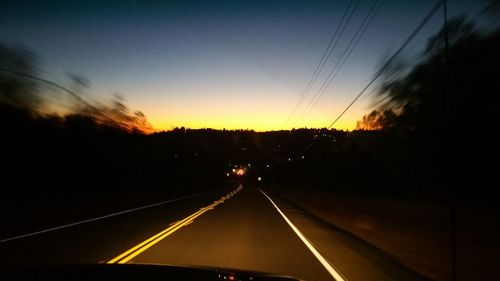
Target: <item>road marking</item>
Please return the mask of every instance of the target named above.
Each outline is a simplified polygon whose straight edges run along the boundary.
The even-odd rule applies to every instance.
[[[190,224],[198,217],[210,210],[214,209],[217,205],[221,204],[226,200],[230,198],[243,189],[243,185],[239,185],[239,187],[234,191],[232,195],[224,196],[220,199],[205,207],[199,209],[198,211],[183,219],[175,222],[169,225],[169,227],[149,238],[133,247],[107,262],[109,264],[115,264],[113,263],[123,264],[128,262],[135,257],[146,250],[173,233],[181,228]]]
[[[0,243],[2,243],[14,240],[36,235],[45,233],[70,227],[82,224],[99,220],[128,213],[144,209],[161,205],[169,203],[202,195],[212,191],[213,190],[207,191],[194,194],[177,198],[164,201],[144,206],[126,210],[98,217],[81,221],[60,226],[46,229],[26,234],[16,236],[0,240]]]
[[[267,198],[292,229],[302,241],[325,268],[335,280],[339,281],[343,281],[348,280],[341,275],[338,271],[334,269],[332,265],[323,257],[313,245],[300,231],[287,217],[279,208],[269,196],[263,191],[259,189],[262,194]]]

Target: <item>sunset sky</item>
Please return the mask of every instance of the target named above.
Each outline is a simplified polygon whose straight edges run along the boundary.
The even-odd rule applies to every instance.
[[[361,0],[330,59],[302,105],[285,125],[287,119],[302,94],[350,0],[338,1],[150,1],[146,5],[139,1],[3,1],[0,5],[0,43],[28,47],[38,54],[43,77],[64,85],[69,83],[66,73],[76,73],[86,76],[92,83],[86,91],[85,98],[106,100],[117,92],[124,96],[129,107],[143,111],[156,130],[167,130],[177,126],[196,128],[275,130],[297,127],[326,127],[338,115],[366,84],[382,60],[396,50],[436,2],[428,0],[420,1],[385,1],[342,69],[309,114],[302,113],[344,50],[375,1]],[[370,108],[371,95],[366,95],[337,123],[336,128],[353,129],[356,123]],[[406,55],[414,55],[421,51],[429,35],[442,26],[442,12],[439,12],[406,51]],[[449,1],[449,17],[465,13],[476,17],[484,5],[482,1]]]

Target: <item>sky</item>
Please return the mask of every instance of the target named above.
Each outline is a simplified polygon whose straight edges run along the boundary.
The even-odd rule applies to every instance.
[[[117,93],[124,97],[129,108],[143,112],[156,130],[166,130],[182,126],[193,128],[276,130],[304,127],[326,128],[342,111],[368,82],[384,59],[397,49],[435,4],[436,0],[409,1],[379,0],[380,8],[346,62],[315,104],[311,102],[376,0],[315,1],[311,0],[251,1],[28,1],[3,0],[0,4],[0,43],[28,47],[37,53],[43,78],[65,85],[69,84],[67,73],[81,74],[92,82],[83,94],[86,99],[107,100]],[[301,105],[293,112],[345,11],[349,5],[352,16],[324,68]],[[354,129],[358,120],[372,109],[373,94],[367,93],[333,127],[340,129]],[[428,37],[443,25],[442,12],[438,12],[405,51],[406,56],[414,56],[422,51]],[[464,13],[477,19],[485,1],[452,1],[448,2],[449,18]]]

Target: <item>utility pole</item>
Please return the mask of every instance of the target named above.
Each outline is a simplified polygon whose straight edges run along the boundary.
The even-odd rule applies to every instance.
[[[447,15],[447,0],[443,0],[444,35],[444,44],[445,42],[444,51],[444,87],[443,100],[445,119],[445,132],[444,134],[445,138],[443,143],[445,147],[445,161],[449,161],[451,164],[452,151],[451,147],[452,141],[452,134],[453,128],[452,124],[453,120],[449,94],[448,84],[449,76],[448,78],[449,66],[448,58],[449,54],[449,45]],[[448,181],[448,186],[450,205],[450,225],[451,269],[451,281],[457,281],[457,266],[456,235],[456,203],[455,192],[452,187],[452,184]],[[449,173],[445,178],[448,177],[452,178]]]

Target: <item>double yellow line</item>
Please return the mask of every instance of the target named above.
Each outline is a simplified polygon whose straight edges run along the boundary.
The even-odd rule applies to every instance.
[[[109,264],[122,264],[126,263],[138,255],[181,228],[193,222],[196,218],[200,216],[204,213],[215,208],[217,205],[221,204],[226,200],[237,194],[237,193],[243,189],[242,184],[238,188],[225,196],[221,197],[220,199],[205,207],[201,208],[196,212],[185,218],[170,225],[169,227],[155,235],[135,246],[107,262]]]

